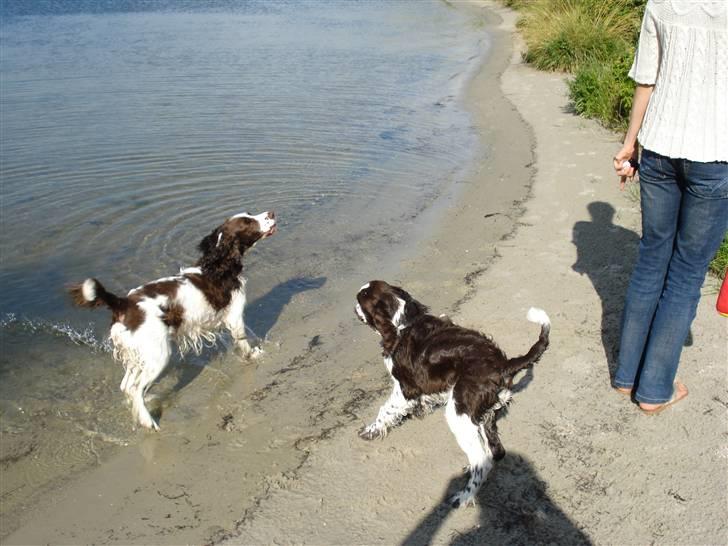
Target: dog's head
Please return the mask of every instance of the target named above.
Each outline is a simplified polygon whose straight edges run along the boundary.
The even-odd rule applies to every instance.
[[[395,348],[398,332],[410,324],[419,316],[427,312],[427,307],[415,300],[411,295],[401,288],[380,280],[373,280],[361,287],[356,296],[357,303],[354,309],[359,320],[373,328],[382,338],[382,343],[385,353],[389,353]]]
[[[199,249],[203,255],[200,261],[200,266],[204,269],[211,270],[225,268],[230,264],[239,263],[245,252],[260,240],[273,235],[276,231],[276,221],[274,212],[270,211],[255,215],[245,213],[237,214],[229,218],[215,229],[200,242]]]

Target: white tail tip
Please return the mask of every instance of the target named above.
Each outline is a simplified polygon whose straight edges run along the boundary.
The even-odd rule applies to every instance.
[[[550,325],[550,320],[548,316],[544,310],[537,308],[533,307],[528,310],[527,316],[527,320],[531,322],[537,323],[542,325]]]
[[[97,293],[96,292],[96,282],[92,279],[87,279],[83,282],[82,289],[82,294],[85,300],[89,302],[92,302],[96,300]]]

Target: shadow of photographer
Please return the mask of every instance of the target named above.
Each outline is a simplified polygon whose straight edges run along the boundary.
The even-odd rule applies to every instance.
[[[463,533],[455,532],[450,538],[450,545],[489,545],[554,544],[587,545],[592,544],[588,537],[558,506],[549,496],[546,484],[538,475],[532,464],[525,457],[513,452],[508,452],[503,460],[497,462],[478,494],[478,504],[474,507],[458,508],[462,510],[479,510],[479,524]],[[454,509],[445,501],[463,486],[465,477],[454,477],[443,494],[441,502],[426,515],[402,543],[403,546],[417,546],[432,544],[435,536]]]

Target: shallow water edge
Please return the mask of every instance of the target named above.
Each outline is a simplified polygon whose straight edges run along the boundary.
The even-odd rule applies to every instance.
[[[493,39],[491,51],[468,87],[467,102],[484,145],[481,156],[438,202],[412,220],[411,230],[428,233],[427,239],[414,246],[407,237],[393,241],[386,263],[362,258],[360,282],[352,288],[348,280],[330,279],[333,301],[314,316],[301,317],[296,324],[286,324],[286,337],[269,346],[269,355],[259,363],[225,363],[205,368],[195,379],[195,388],[178,393],[193,415],[168,413],[162,435],[141,435],[139,443],[101,457],[99,466],[63,487],[49,492],[46,498],[22,514],[18,531],[6,538],[6,542],[69,541],[108,543],[172,543],[214,541],[237,536],[255,515],[257,504],[271,491],[288,487],[299,478],[298,470],[316,445],[365,421],[390,388],[373,334],[354,320],[351,308],[354,291],[365,281],[380,276],[401,284],[437,312],[454,312],[469,294],[469,282],[497,257],[497,247],[515,228],[522,204],[529,192],[532,135],[499,89],[498,78],[511,54],[510,37],[492,28],[492,15],[479,11],[473,16],[483,20]],[[196,403],[198,383],[206,381],[218,389],[218,396]],[[303,290],[291,301],[294,306],[316,296]]]

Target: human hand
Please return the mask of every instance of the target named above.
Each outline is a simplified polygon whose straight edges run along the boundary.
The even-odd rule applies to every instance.
[[[627,179],[632,179],[637,171],[638,160],[637,159],[637,148],[625,146],[613,157],[613,165],[617,175],[620,177],[620,190],[624,189]]]

